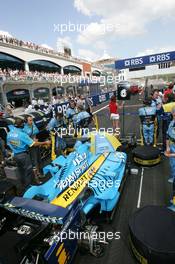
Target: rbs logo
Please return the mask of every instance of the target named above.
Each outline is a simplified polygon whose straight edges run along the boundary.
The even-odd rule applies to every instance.
[[[143,56],[132,58],[125,59],[123,60],[119,60],[115,62],[115,68],[118,69],[133,68],[137,69],[147,65],[158,64],[160,64],[164,62],[174,61],[175,59],[175,51],[169,51],[171,52],[166,52],[158,54],[149,55],[147,56]]]
[[[149,57],[149,62],[151,63],[158,62],[169,61],[170,59],[170,54],[168,53],[166,54],[154,55]]]
[[[143,63],[143,58],[135,58],[137,59],[126,60],[125,63],[125,67],[130,66],[136,66],[144,64]]]
[[[126,67],[139,66],[149,64],[157,63],[166,61],[170,61],[171,59],[171,54],[169,53],[163,53],[165,54],[160,54],[148,56],[138,58],[128,59],[124,61],[124,66]]]

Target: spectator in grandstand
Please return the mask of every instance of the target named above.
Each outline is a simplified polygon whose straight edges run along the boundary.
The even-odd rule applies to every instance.
[[[121,106],[120,106],[117,104],[116,97],[114,94],[113,96],[111,96],[110,102],[109,104],[110,118],[112,122],[113,130],[114,134],[118,134],[119,130],[119,112],[118,110],[123,106],[124,102],[123,101]]]
[[[13,115],[13,111],[14,107],[9,103],[8,103],[5,108],[4,117],[12,117]]]
[[[61,104],[64,103],[64,100],[61,95],[58,95],[57,98],[57,104]]]
[[[38,101],[38,105],[40,106],[44,106],[44,100],[41,98],[39,98]]]
[[[25,114],[29,114],[30,112],[34,111],[34,107],[32,105],[28,105],[28,106],[25,110]]]
[[[42,81],[59,81],[60,83],[60,78],[66,79],[64,81],[64,82],[68,82],[68,75],[62,75],[56,72],[50,73],[34,71],[33,71],[13,70],[8,68],[0,71],[0,78],[4,80],[11,80],[18,81],[23,80],[21,81],[27,80]],[[76,78],[77,82],[78,81],[80,80]]]
[[[61,104],[65,102],[66,101],[63,97],[62,95],[58,95],[58,103]]]
[[[64,97],[64,101],[67,102],[69,101],[69,98],[66,94]]]
[[[56,96],[53,96],[52,99],[52,104],[57,104],[58,101]]]
[[[40,110],[40,106],[39,105],[35,105],[34,107],[34,111],[39,111]]]
[[[173,108],[172,111],[173,119],[170,124],[167,133],[167,138],[166,147],[165,156],[169,158],[170,163],[171,173],[169,180],[170,183],[173,183],[173,204],[175,207],[175,108]]]
[[[0,42],[6,43],[12,45],[18,46],[31,49],[34,50],[44,53],[51,54],[53,54],[60,57],[64,58],[66,57],[67,59],[67,55],[63,53],[58,52],[54,50],[51,48],[47,48],[42,45],[38,45],[29,41],[25,41],[19,40],[11,36],[3,35],[1,33],[0,38]],[[74,59],[79,61],[79,59],[78,58],[74,58]]]
[[[34,98],[32,98],[32,104],[33,106],[37,105],[37,100]]]
[[[13,101],[11,101],[11,104],[14,109],[15,106],[15,102]]]
[[[84,105],[84,101],[82,95],[78,95],[76,98],[76,103],[78,108],[79,105],[82,106]]]

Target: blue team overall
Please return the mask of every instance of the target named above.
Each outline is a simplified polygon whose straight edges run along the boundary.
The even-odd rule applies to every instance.
[[[139,109],[139,115],[141,119],[142,124],[142,128],[144,141],[146,145],[149,145],[154,143],[154,122],[156,114],[156,109],[155,107],[147,106]]]
[[[68,120],[68,122],[73,121],[74,127],[75,125],[75,117],[77,113],[76,109],[74,108],[69,107],[66,111],[66,117]]]
[[[56,130],[54,131],[56,132],[55,135],[55,146],[56,150],[60,150],[58,152],[61,150],[64,150],[66,147],[66,143],[62,137],[61,136],[60,129],[65,127],[65,123],[63,119],[58,119],[55,117],[53,117],[50,121],[47,126],[47,130],[52,131]],[[59,134],[60,132],[60,136]]]
[[[40,155],[39,147],[31,147],[29,150],[32,162],[33,168],[34,169],[38,168],[39,171]],[[36,135],[39,133],[39,129],[37,127],[34,122],[33,122],[31,126],[30,126],[27,122],[24,126],[23,130],[30,138],[35,139]]]
[[[53,117],[50,121],[47,126],[47,130],[51,131],[52,130],[55,128],[56,130],[56,128],[60,128],[65,126],[65,124],[63,120],[64,119],[58,119],[55,117]]]
[[[85,136],[88,131],[87,130],[83,130],[83,128],[87,128],[90,122],[91,115],[86,111],[84,110],[80,112],[75,116],[74,121],[74,126],[79,129],[82,129],[81,134],[81,136]],[[85,120],[88,119],[88,120],[86,124]]]
[[[158,105],[162,105],[162,99],[160,97],[156,99],[152,99],[151,107],[155,107],[157,111],[158,109]]]
[[[32,147],[34,143],[34,141],[24,132],[23,132],[22,128],[18,128],[14,127],[7,135],[7,145],[9,146],[13,153],[14,157],[15,160],[19,169],[21,177],[21,181],[24,187],[28,186],[31,183],[33,175],[33,171],[32,164],[29,153],[28,152],[29,147]]]
[[[89,118],[90,118],[90,114],[86,111],[85,110],[80,112],[75,116],[74,121],[76,124],[76,126],[81,126],[81,122],[86,119]]]
[[[39,130],[35,124],[34,121],[31,127],[30,125],[26,123],[24,126],[23,131],[29,135],[27,136],[30,136],[32,138],[36,136],[39,132]]]
[[[159,96],[157,99],[152,99],[151,107],[155,107],[156,109],[157,125],[157,138],[158,138],[161,125],[161,113],[160,109],[162,104],[162,100]]]
[[[167,140],[169,140],[170,151],[171,153],[175,153],[175,120],[172,120],[169,126],[167,133]],[[175,157],[171,157],[169,158],[170,162],[171,173],[171,177],[173,180],[173,196],[175,196]]]
[[[162,110],[164,108],[161,108],[162,111],[161,115],[162,125],[162,141],[163,145],[162,150],[164,151],[166,150],[166,146],[167,132],[169,126],[172,119],[172,115],[171,112],[164,112],[164,110]]]

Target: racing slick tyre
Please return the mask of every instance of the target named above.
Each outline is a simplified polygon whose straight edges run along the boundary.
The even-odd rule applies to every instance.
[[[130,244],[132,251],[139,263],[146,264],[175,264],[175,216],[174,212],[165,207],[157,206],[147,206],[143,208],[136,211],[130,219],[129,222],[130,240]]]
[[[135,148],[132,153],[133,153],[133,158],[134,162],[140,165],[145,166],[152,166],[157,164],[160,163],[161,159],[160,151],[157,147],[149,146],[139,146]]]

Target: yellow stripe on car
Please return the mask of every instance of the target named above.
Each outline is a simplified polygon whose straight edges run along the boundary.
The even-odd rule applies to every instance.
[[[90,180],[91,180],[103,163],[109,154],[107,153],[108,154],[103,154],[99,156],[87,170],[73,183],[62,193],[61,193],[59,197],[55,198],[51,203],[52,204],[63,207],[64,208],[68,207],[73,201],[77,199],[77,198],[80,194],[85,188]]]

